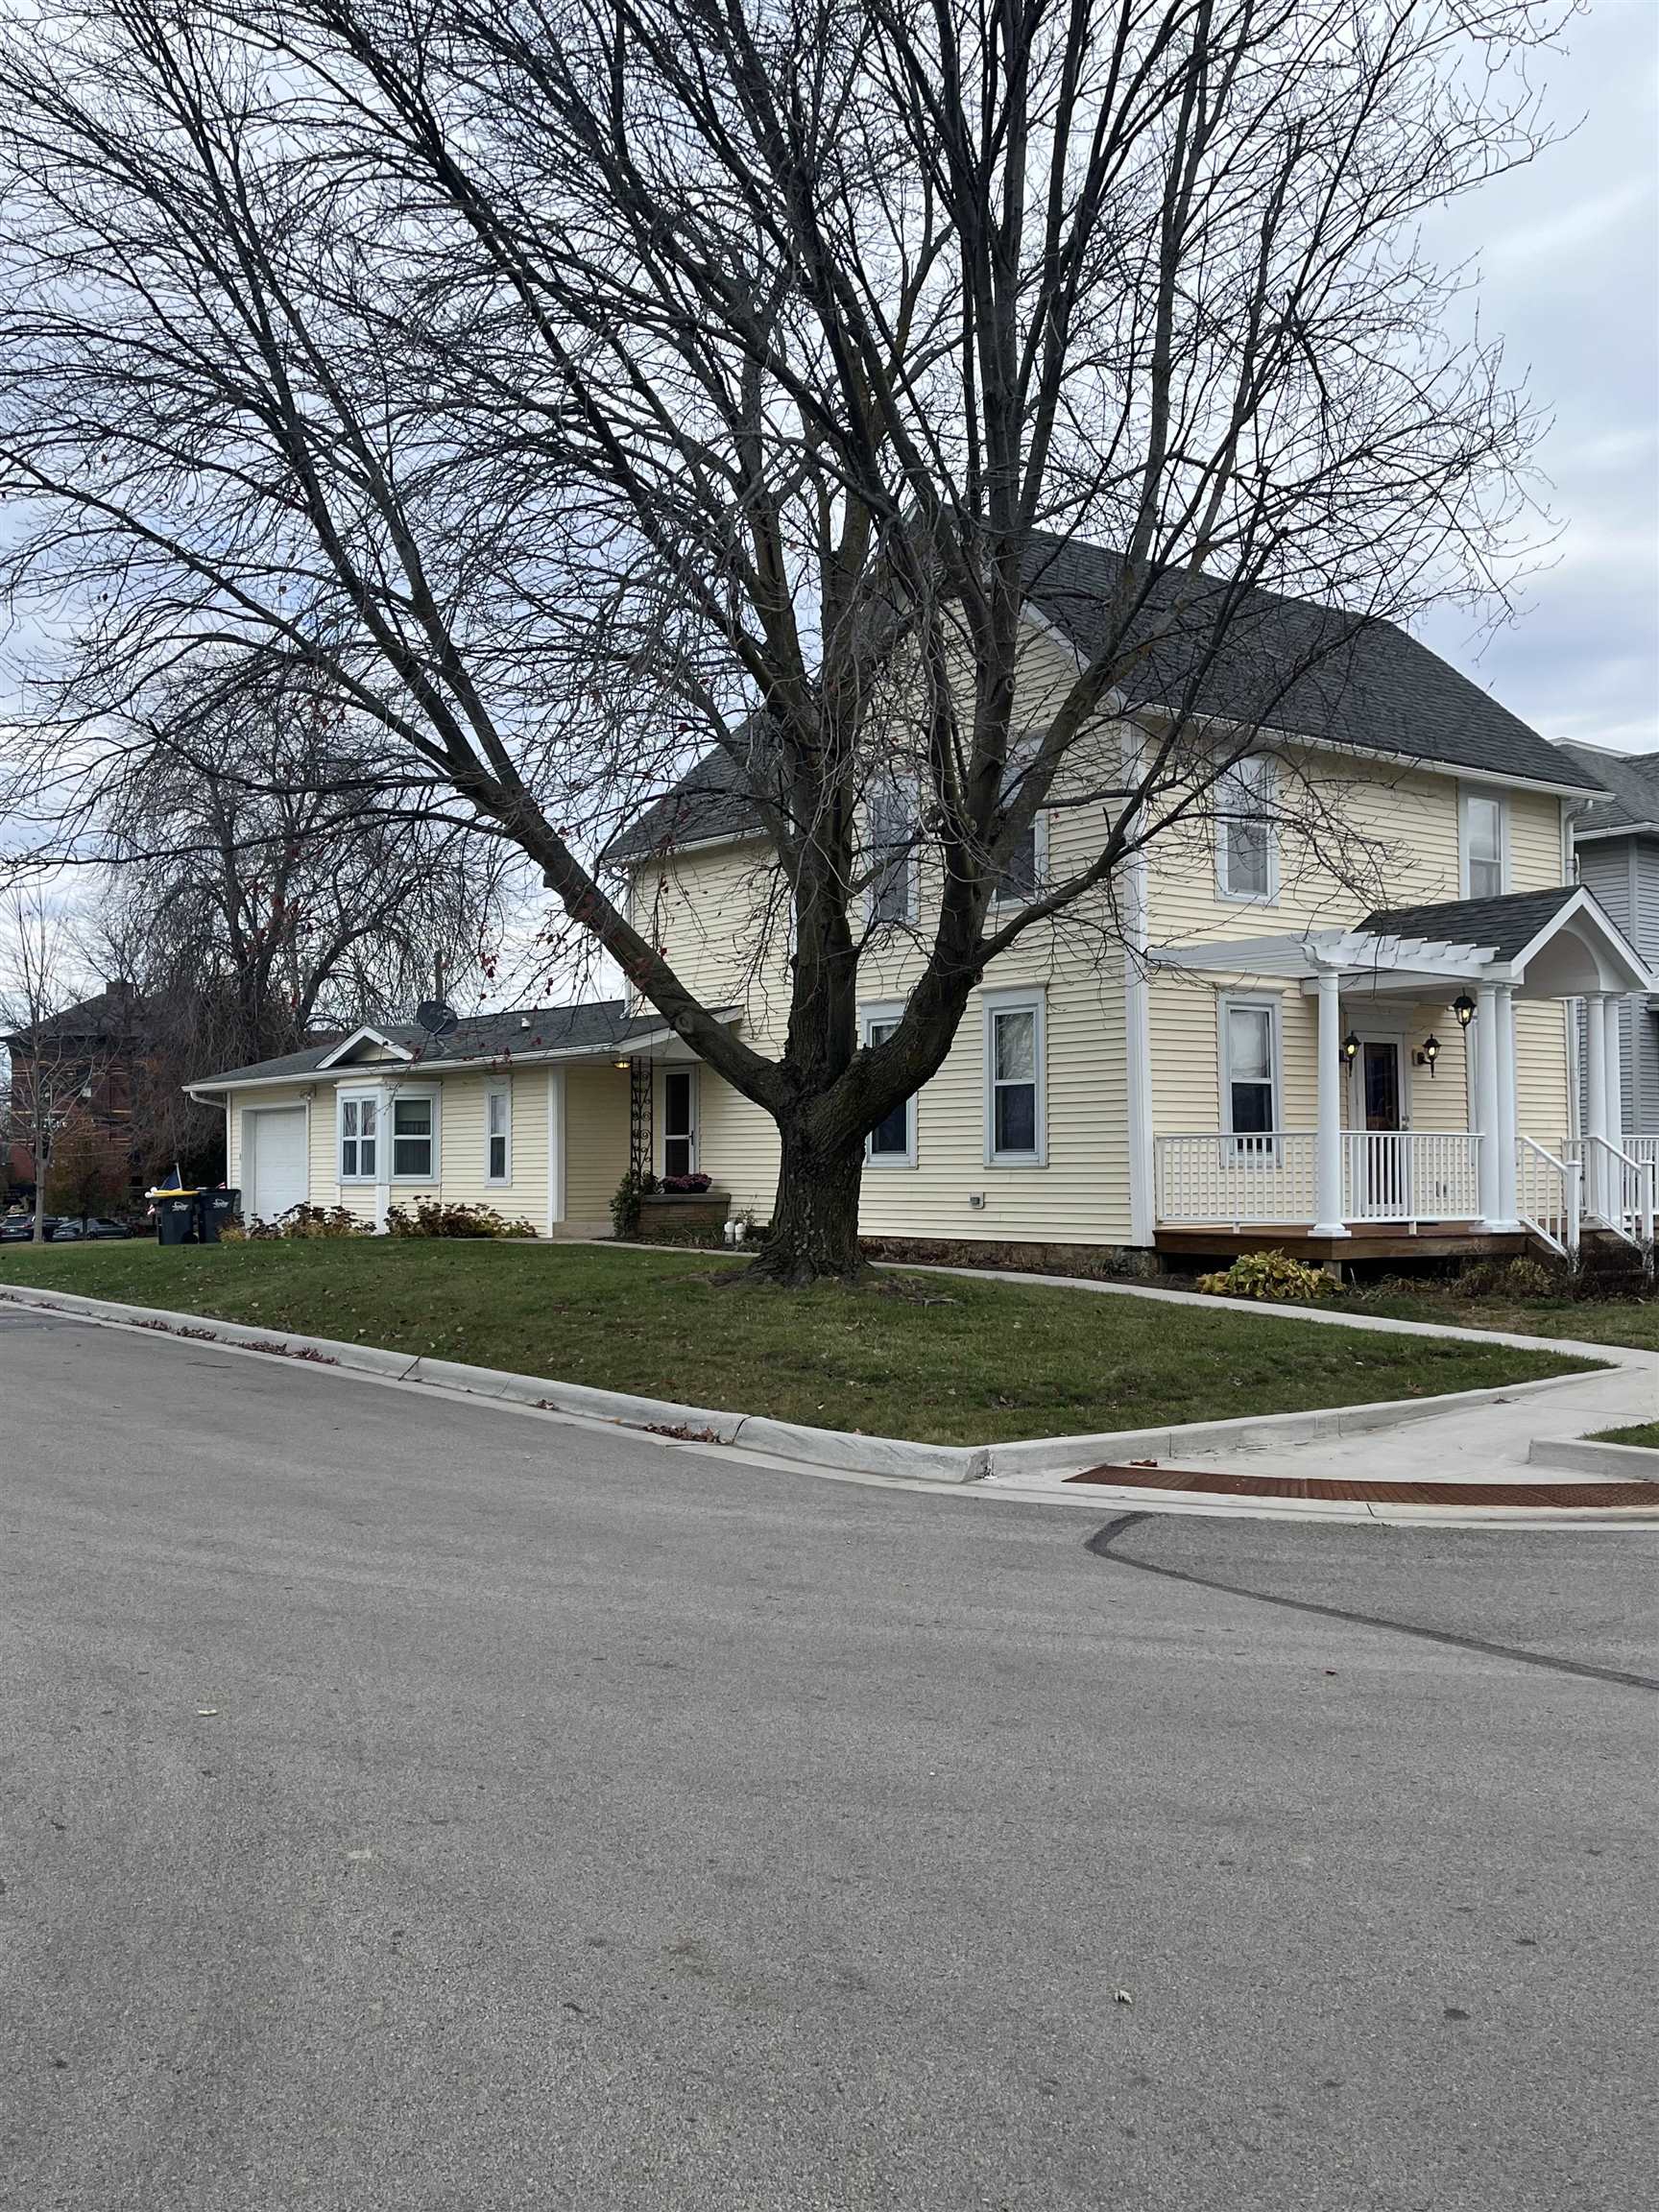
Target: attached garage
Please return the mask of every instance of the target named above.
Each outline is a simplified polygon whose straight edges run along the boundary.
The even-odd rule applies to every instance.
[[[307,1108],[302,1105],[242,1109],[242,1148],[243,1210],[248,1218],[268,1220],[309,1199]]]

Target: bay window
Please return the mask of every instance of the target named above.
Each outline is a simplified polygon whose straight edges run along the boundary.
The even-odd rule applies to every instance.
[[[400,1182],[434,1183],[438,1180],[437,1140],[438,1105],[435,1093],[395,1095],[391,1109],[392,1180]]]
[[[374,1182],[376,1173],[378,1100],[372,1094],[342,1094],[338,1105],[338,1180],[342,1183]]]

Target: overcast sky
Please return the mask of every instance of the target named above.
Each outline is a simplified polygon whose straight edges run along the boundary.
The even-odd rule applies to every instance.
[[[1539,454],[1552,512],[1564,527],[1547,571],[1530,579],[1518,621],[1484,637],[1461,615],[1424,625],[1426,640],[1546,735],[1635,750],[1659,749],[1659,0],[1599,0],[1567,33],[1568,52],[1547,60],[1549,108],[1559,127],[1583,118],[1575,133],[1518,175],[1497,181],[1450,213],[1433,236],[1437,250],[1479,251],[1482,323],[1503,337],[1510,370],[1526,369],[1532,396],[1554,420]]]

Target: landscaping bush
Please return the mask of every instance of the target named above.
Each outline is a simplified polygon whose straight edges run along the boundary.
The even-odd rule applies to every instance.
[[[1210,1273],[1198,1278],[1197,1289],[1208,1295],[1273,1302],[1308,1302],[1324,1296],[1332,1286],[1331,1281],[1321,1268],[1299,1262],[1279,1249],[1238,1256],[1226,1270]]]
[[[530,1238],[537,1234],[533,1223],[521,1217],[508,1218],[490,1206],[421,1198],[409,1207],[398,1205],[388,1208],[387,1232],[394,1238]]]
[[[1533,1300],[1559,1297],[1568,1291],[1566,1270],[1552,1268],[1533,1257],[1518,1256],[1509,1259],[1481,1261],[1463,1269],[1450,1285],[1455,1296],[1470,1299]]]
[[[610,1203],[613,1237],[622,1240],[636,1238],[638,1234],[641,1196],[655,1190],[658,1182],[653,1174],[638,1175],[631,1166],[624,1174]]]
[[[312,1240],[344,1238],[373,1234],[373,1227],[342,1206],[327,1209],[300,1203],[269,1223],[255,1223],[246,1232],[251,1240],[286,1239]]]

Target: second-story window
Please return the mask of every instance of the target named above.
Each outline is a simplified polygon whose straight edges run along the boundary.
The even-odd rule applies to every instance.
[[[999,905],[1028,905],[1042,891],[1046,864],[1046,825],[1041,808],[1023,830],[1007,857],[997,882],[993,897]],[[1004,783],[1010,799],[1018,797],[1018,783],[1036,756],[1041,739],[1028,736],[1011,747]]]
[[[914,855],[916,810],[913,795],[903,781],[881,779],[872,786],[867,805],[867,829],[873,876],[869,895],[870,919],[873,925],[902,925],[914,920]]]
[[[1274,768],[1271,759],[1258,756],[1236,762],[1217,781],[1215,787],[1217,877],[1221,895],[1230,900],[1271,902],[1277,895],[1278,867]]]
[[[1501,796],[1467,790],[1462,794],[1462,896],[1473,899],[1502,896],[1507,888],[1505,859],[1506,839],[1505,804]]]

